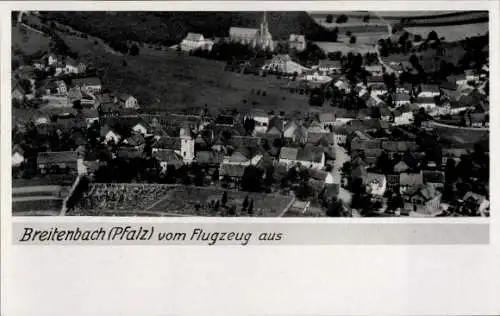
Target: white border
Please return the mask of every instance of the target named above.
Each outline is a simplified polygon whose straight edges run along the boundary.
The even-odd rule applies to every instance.
[[[137,10],[262,10],[264,3],[243,1],[217,3],[201,1],[177,2],[62,2],[34,2],[0,3],[1,77],[1,182],[2,304],[2,315],[96,315],[237,314],[350,314],[490,314],[500,311],[499,303],[494,299],[500,297],[500,237],[499,216],[495,216],[498,192],[494,184],[500,175],[494,158],[491,159],[491,242],[489,246],[395,247],[374,246],[368,247],[332,247],[332,254],[325,253],[324,247],[301,247],[245,249],[225,248],[200,248],[160,250],[156,247],[69,247],[62,248],[16,247],[11,246],[11,223],[33,218],[11,218],[10,151],[11,110],[10,105],[10,10]],[[265,2],[265,10],[315,11],[328,10],[490,10],[490,34],[491,104],[499,104],[499,36],[499,4],[495,1],[333,1],[295,2],[285,5],[283,1]],[[45,222],[111,222],[201,222],[292,222],[431,223],[462,223],[483,222],[488,219],[437,218],[433,219],[384,218],[339,219],[261,218],[199,218],[51,217],[36,219]],[[491,109],[491,139],[498,134],[499,111],[494,105]],[[66,269],[67,265],[92,272],[91,276]],[[54,302],[45,289],[56,295],[74,293]],[[234,290],[225,293],[230,300],[220,300],[219,295],[230,287]],[[491,156],[498,157],[497,146],[492,141]],[[171,300],[156,292],[162,290],[170,296]],[[261,286],[263,282],[271,286],[271,291]],[[105,279],[112,279],[114,284],[105,283]],[[217,283],[206,285],[205,280]]]

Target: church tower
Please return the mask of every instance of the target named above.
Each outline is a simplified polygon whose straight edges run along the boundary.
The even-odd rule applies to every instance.
[[[257,41],[257,45],[264,49],[268,49],[272,51],[274,48],[271,32],[270,34],[269,29],[267,18],[267,12],[263,12],[263,18],[260,27]]]
[[[191,133],[189,127],[185,127],[180,130],[181,147],[181,151],[180,153],[184,162],[189,164],[193,161],[195,153],[195,149],[194,148],[195,144],[195,140],[192,138]]]

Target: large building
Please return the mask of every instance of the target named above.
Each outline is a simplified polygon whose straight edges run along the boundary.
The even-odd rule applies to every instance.
[[[188,33],[187,35],[180,44],[180,47],[182,51],[190,51],[198,49],[211,50],[214,43],[210,40],[209,39],[205,39],[203,35],[202,34],[194,33]]]
[[[264,12],[262,21],[259,29],[253,28],[231,27],[229,31],[230,40],[233,42],[236,42],[249,45],[263,49],[274,50],[274,44],[271,33],[269,31],[267,20],[267,16],[266,12]]]

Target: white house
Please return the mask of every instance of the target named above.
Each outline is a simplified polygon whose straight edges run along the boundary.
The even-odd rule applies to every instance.
[[[180,44],[180,47],[182,51],[190,51],[198,49],[211,50],[214,43],[213,41],[206,39],[205,39],[203,35],[198,33],[191,33],[191,32],[187,34],[187,35],[182,41]]]
[[[258,133],[264,133],[267,131],[269,124],[270,120],[269,115],[265,111],[256,109],[256,110],[251,111],[248,118],[252,118],[255,122],[255,126],[254,131]]]
[[[58,61],[58,59],[56,55],[52,54],[51,53],[48,57],[48,65],[51,66],[57,63]]]
[[[394,125],[407,125],[413,122],[414,117],[413,112],[409,106],[405,105],[396,109],[393,111],[394,119]]]
[[[137,108],[139,107],[137,99],[131,95],[124,94],[120,94],[117,98],[117,102],[124,106],[124,108]]]
[[[345,127],[341,126],[334,126],[333,129],[334,140],[336,144],[342,144],[346,143],[347,137],[347,130]]]
[[[411,103],[410,99],[410,95],[407,93],[396,93],[395,95],[394,102],[396,106],[400,106]]]
[[[438,85],[432,84],[422,84],[420,87],[418,95],[418,97],[430,98],[434,98],[435,96],[439,96],[441,93]]]
[[[84,78],[74,79],[73,82],[74,86],[78,87],[82,90],[92,94],[99,93],[102,89],[102,85],[100,79],[95,77],[86,77],[88,78]]]
[[[296,121],[293,120],[286,123],[285,126],[283,130],[283,134],[284,138],[293,139],[299,126]]]
[[[341,73],[342,69],[342,65],[340,61],[338,60],[328,60],[324,59],[326,60],[321,60],[319,61],[318,70],[323,72],[340,73]]]
[[[322,113],[319,115],[319,119],[320,123],[326,131],[327,128],[328,129],[329,126],[334,126],[335,124],[336,118],[334,113],[330,112],[328,113]]]
[[[56,83],[57,89],[57,94],[62,95],[66,95],[68,93],[67,86],[64,81],[60,80],[59,79]]]
[[[367,192],[371,194],[372,195],[382,197],[384,194],[386,190],[387,184],[387,180],[385,175],[383,174],[371,173],[367,173],[365,179],[365,183],[367,190]]]
[[[79,72],[79,65],[75,60],[71,58],[67,58],[65,62],[65,65],[64,72],[68,74],[78,74]]]
[[[20,146],[18,145],[14,145],[12,152],[12,167],[16,167],[21,165],[24,161],[25,160],[24,156],[24,152]]]
[[[304,35],[291,34],[289,38],[289,48],[291,49],[295,49],[300,52],[306,49],[306,40]]]
[[[307,168],[316,169],[320,169],[324,168],[325,164],[325,154],[323,148],[307,145],[302,148],[297,148],[285,147],[281,148],[279,158],[279,162],[287,166],[287,167],[291,167],[297,164],[301,165]]]
[[[146,124],[139,122],[132,127],[132,129],[133,131],[139,133],[143,135],[147,134],[147,129]]]
[[[477,73],[473,70],[466,70],[465,73],[465,77],[467,82],[471,81],[474,82],[478,82],[480,79],[480,77],[478,73]]]

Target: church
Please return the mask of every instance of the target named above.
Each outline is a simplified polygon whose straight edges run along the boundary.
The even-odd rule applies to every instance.
[[[274,48],[274,44],[271,33],[269,31],[267,20],[267,15],[264,11],[262,21],[259,29],[253,28],[231,27],[229,31],[230,41],[250,45],[255,48],[268,49],[273,52]]]

